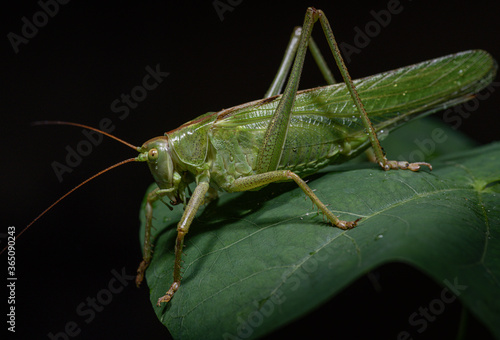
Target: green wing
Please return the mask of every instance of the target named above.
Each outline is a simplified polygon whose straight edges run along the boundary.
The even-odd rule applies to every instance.
[[[401,120],[406,121],[415,114],[428,114],[470,99],[471,95],[486,87],[493,79],[496,73],[497,65],[491,55],[481,50],[473,50],[446,56],[360,79],[354,81],[364,105],[374,124],[390,120]],[[320,116],[337,120],[336,128],[343,126],[361,126],[355,107],[344,83],[298,91],[293,111],[295,118]],[[221,127],[245,126],[251,129],[266,129],[268,120],[273,113],[281,96],[270,97],[226,110],[219,113],[225,117],[216,124]],[[346,128],[346,132],[354,129]]]
[[[353,81],[375,128],[379,132],[387,132],[415,117],[419,117],[452,106],[470,99],[493,80],[497,67],[496,62],[486,51],[473,50],[450,55]],[[279,168],[286,168],[304,173],[314,172],[320,167],[333,162],[342,162],[355,156],[368,147],[369,143],[361,120],[345,84],[342,83],[298,92],[293,110],[293,114]],[[231,134],[233,148],[237,143],[245,155],[253,155],[261,144],[261,139],[280,99],[280,95],[245,104],[219,112],[217,120],[213,126],[215,146],[222,145],[222,140]]]

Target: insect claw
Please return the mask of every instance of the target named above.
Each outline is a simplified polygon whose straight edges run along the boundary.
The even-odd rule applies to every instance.
[[[360,218],[359,218],[354,221],[347,221],[339,220],[336,224],[337,227],[343,230],[348,230],[354,228],[357,224],[358,221],[362,219]]]
[[[420,167],[424,165],[429,167],[430,170],[432,170],[432,165],[428,163],[424,162],[418,162],[410,163],[406,161],[387,161],[386,165],[381,164],[385,171],[386,170],[394,169],[409,170],[416,172],[420,169]]]
[[[168,303],[172,298],[175,292],[178,290],[179,286],[179,282],[174,282],[171,286],[170,288],[165,295],[158,299],[157,306],[160,307],[162,302]]]
[[[428,167],[432,172],[432,165],[428,163],[424,162],[416,162],[414,163],[410,163],[408,167],[408,169],[412,170],[413,171],[418,171],[420,168],[420,166],[424,165]]]
[[[140,264],[137,270],[136,280],[135,280],[137,288],[138,287],[139,287],[144,279],[144,275],[146,270],[150,263],[144,260],[140,263]]]

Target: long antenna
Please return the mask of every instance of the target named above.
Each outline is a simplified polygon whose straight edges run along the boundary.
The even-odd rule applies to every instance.
[[[52,204],[40,214],[25,227],[16,237],[16,239],[20,237],[26,230],[61,201],[76,190],[88,182],[110,170],[119,166],[133,161],[137,161],[137,158],[131,158],[117,163],[101,171],[82,182],[62,196]],[[139,152],[139,148],[127,142],[104,131],[85,125],[77,123],[61,121],[37,121],[30,124],[35,126],[40,125],[67,125],[80,127],[98,132],[115,140]],[[7,245],[0,253],[1,255],[8,247]]]
[[[79,188],[90,181],[99,176],[110,170],[119,166],[133,161],[137,161],[137,158],[130,158],[115,164],[95,174],[78,185],[72,189],[62,196],[41,213],[33,220],[16,236],[16,240],[32,225],[56,205],[65,198]],[[1,255],[8,247],[7,245],[0,253]]]
[[[98,132],[115,140],[126,145],[131,148],[132,148],[136,151],[138,151],[138,147],[135,146],[121,139],[101,130],[92,127],[77,123],[61,121],[35,121],[37,122],[33,122],[30,124],[34,126],[41,125],[67,125],[80,127]]]

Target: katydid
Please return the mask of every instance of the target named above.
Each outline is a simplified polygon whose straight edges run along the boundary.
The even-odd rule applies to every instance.
[[[146,206],[146,225],[143,258],[138,270],[136,282],[139,286],[152,257],[151,233],[153,214],[153,203],[166,197],[172,205],[185,204],[185,211],[177,227],[173,281],[169,290],[158,301],[158,305],[171,300],[181,283],[181,261],[184,239],[199,208],[219,191],[234,192],[259,189],[273,182],[293,180],[297,184],[334,226],[345,230],[355,227],[361,220],[345,221],[338,219],[314,193],[302,178],[330,164],[345,162],[371,147],[377,162],[384,170],[399,169],[417,171],[424,165],[432,169],[430,164],[422,162],[413,163],[387,160],[376,134],[384,134],[410,120],[468,100],[491,82],[496,72],[496,63],[487,52],[477,50],[458,53],[357,80],[352,81],[342,58],[329,23],[321,10],[308,7],[302,27],[295,29],[278,72],[264,99],[254,101],[217,112],[205,114],[137,147],[96,129],[90,128],[116,139],[138,151],[139,156],[118,163],[98,173],[71,190],[43,212],[25,228],[23,232],[57,203],[85,183],[116,166],[133,161],[147,162],[158,187],[148,195]],[[298,85],[308,47],[329,85],[298,92]],[[312,28],[318,19],[345,83],[336,84],[321,54],[311,38]],[[54,122],[41,122],[41,124],[65,124],[87,127],[76,123]],[[189,185],[194,182],[196,186],[189,198]],[[286,87],[281,95],[281,90],[286,81]]]

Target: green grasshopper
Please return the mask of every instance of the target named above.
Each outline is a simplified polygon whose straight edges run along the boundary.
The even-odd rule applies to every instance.
[[[423,166],[433,167],[425,162],[392,161],[386,158],[377,136],[397,127],[414,118],[435,112],[468,100],[492,81],[496,72],[496,63],[488,53],[480,50],[462,52],[361,79],[352,81],[342,58],[332,31],[325,14],[320,10],[308,7],[302,27],[295,29],[277,74],[264,98],[217,112],[205,114],[137,147],[99,130],[75,123],[59,122],[39,122],[43,124],[64,124],[89,128],[120,141],[138,151],[139,155],[109,167],[88,179],[67,193],[43,212],[25,228],[23,232],[62,199],[84,184],[112,168],[132,161],[147,162],[158,187],[148,195],[146,205],[146,222],[143,258],[137,273],[136,284],[140,285],[152,257],[151,233],[153,214],[153,203],[166,197],[172,205],[185,204],[185,209],[177,228],[173,282],[168,291],[158,299],[158,306],[171,300],[181,283],[181,259],[185,237],[199,208],[215,196],[218,191],[235,192],[259,189],[271,183],[292,180],[297,184],[334,226],[345,230],[355,227],[361,219],[346,221],[338,219],[315,194],[302,178],[330,164],[345,162],[371,147],[377,163],[385,170],[398,169],[417,171]],[[298,91],[298,85],[308,47],[329,86]],[[336,84],[324,59],[311,37],[313,26],[319,20],[344,82]],[[189,198],[189,185],[194,182],[196,186]],[[280,92],[286,81],[286,88]]]

